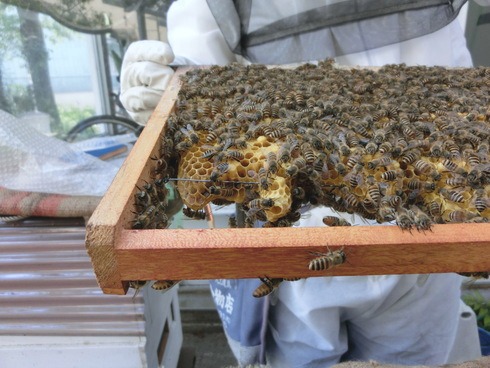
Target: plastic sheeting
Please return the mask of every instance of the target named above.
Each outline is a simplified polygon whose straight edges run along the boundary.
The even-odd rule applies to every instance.
[[[51,193],[70,195],[82,195],[103,196],[113,179],[119,167],[112,163],[103,161],[64,141],[44,135],[27,124],[23,124],[21,120],[3,111],[0,111],[0,185],[12,190]]]

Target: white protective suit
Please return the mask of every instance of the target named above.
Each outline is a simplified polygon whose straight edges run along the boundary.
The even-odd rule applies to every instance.
[[[327,367],[345,359],[372,360],[389,363],[434,365],[476,359],[480,354],[476,322],[470,334],[458,335],[462,303],[460,299],[460,276],[453,274],[434,274],[430,275],[396,275],[357,277],[322,277],[282,283],[278,291],[271,295],[266,336],[266,353],[268,363],[273,367]],[[175,57],[175,64],[221,65],[242,59],[231,52],[206,2],[202,0],[181,0],[172,4],[167,16],[168,38]],[[344,65],[376,66],[394,63],[413,65],[471,66],[471,60],[460,24],[454,21],[435,32],[399,43],[357,53],[336,57],[336,63]],[[168,79],[168,58],[174,57],[168,49],[162,48],[160,54],[154,52],[160,44],[145,41],[131,45],[124,60],[122,80],[122,101],[136,120],[145,123]],[[331,211],[326,208],[315,208],[303,216],[297,226],[324,226],[321,219]],[[241,364],[251,363],[255,353],[239,347],[236,341],[229,339],[231,347]],[[347,214],[345,218],[357,225],[365,225],[367,221]],[[270,12],[280,12],[285,2],[271,2]],[[288,2],[287,11],[292,12],[292,3],[300,7],[302,2]],[[457,357],[453,353],[457,346],[460,353]],[[162,73],[155,73],[160,66]]]

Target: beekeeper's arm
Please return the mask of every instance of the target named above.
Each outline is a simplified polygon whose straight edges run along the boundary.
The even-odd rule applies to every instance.
[[[229,48],[218,26],[205,1],[195,0],[180,0],[172,4],[167,15],[168,43],[157,41],[147,40],[135,42],[130,45],[124,56],[121,73],[121,91],[120,100],[133,119],[141,125],[145,125],[159,101],[173,74],[173,69],[168,65],[224,65],[235,60],[235,56]]]

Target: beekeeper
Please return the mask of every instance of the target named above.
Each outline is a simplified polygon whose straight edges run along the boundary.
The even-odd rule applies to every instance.
[[[167,21],[169,44],[157,41],[138,41],[129,46],[124,58],[121,80],[121,101],[136,121],[145,124],[158,102],[173,72],[171,65],[222,65],[235,61],[246,63],[285,64],[334,58],[337,63],[344,65],[377,66],[396,63],[466,67],[472,65],[461,25],[456,18],[465,1],[372,1],[334,0],[258,1],[180,0],[173,3],[168,12]],[[395,275],[352,277],[317,277],[282,283],[279,289],[268,298],[255,300],[251,294],[258,285],[258,280],[216,280],[211,282],[211,291],[223,323],[229,343],[240,365],[266,361],[273,367],[327,367],[344,360],[374,360],[387,363],[434,365],[476,359],[480,354],[476,323],[473,315],[469,330],[464,330],[464,321],[461,317],[460,276],[453,274],[432,274],[428,275]],[[324,226],[321,218],[332,213],[324,206],[307,212],[297,226]],[[356,217],[353,223],[366,225],[366,220]]]

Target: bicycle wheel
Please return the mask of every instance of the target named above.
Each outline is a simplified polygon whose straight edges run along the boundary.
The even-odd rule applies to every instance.
[[[65,139],[68,142],[75,142],[97,137],[111,136],[134,133],[136,139],[144,128],[132,120],[118,116],[104,115],[98,115],[85,119],[81,121],[66,134]]]

